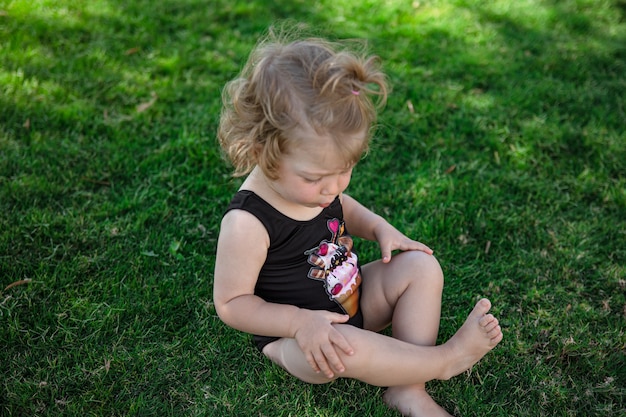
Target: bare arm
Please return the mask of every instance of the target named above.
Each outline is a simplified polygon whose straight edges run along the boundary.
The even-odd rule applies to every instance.
[[[331,367],[340,372],[345,369],[336,352],[337,347],[350,355],[354,351],[342,334],[331,325],[349,320],[347,316],[326,311],[315,311],[303,309],[290,305],[269,303],[254,294],[254,289],[269,248],[269,238],[263,225],[252,214],[239,210],[234,210],[225,215],[221,227],[217,248],[213,295],[217,314],[226,324],[236,329],[249,333],[268,336],[295,338],[314,370],[323,372],[330,377],[334,376]]]
[[[363,206],[355,199],[346,194],[343,194],[341,199],[343,208],[344,218],[350,234],[371,241],[376,241],[375,229],[387,223],[385,219]]]
[[[365,207],[348,195],[342,194],[342,203],[345,221],[349,232],[354,235],[368,240],[377,241],[380,245],[383,262],[390,262],[392,250],[418,250],[430,254],[434,253],[430,248],[423,244],[407,237],[390,224],[383,218]]]
[[[249,333],[280,337],[295,337],[291,322],[299,309],[293,306],[268,303],[253,293],[259,272],[265,260],[269,243],[267,232],[258,220],[245,211],[236,210],[229,213],[223,218],[217,249],[213,294],[216,310],[220,318],[231,327]],[[273,320],[266,320],[270,316]]]

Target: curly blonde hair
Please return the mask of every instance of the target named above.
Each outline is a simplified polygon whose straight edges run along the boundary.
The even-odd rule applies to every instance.
[[[354,165],[367,150],[372,127],[376,119],[376,107],[385,103],[387,96],[386,75],[381,71],[378,57],[351,52],[341,46],[319,38],[309,38],[291,41],[270,31],[269,35],[258,43],[238,77],[226,84],[222,94],[223,104],[218,133],[219,144],[235,168],[233,176],[247,175],[255,166],[259,166],[268,178],[276,179],[281,156],[297,143],[299,135],[294,135],[295,129],[312,130],[318,134],[330,136],[348,165]],[[362,133],[362,141],[346,140],[347,136]],[[378,100],[374,103],[369,96],[375,96]]]

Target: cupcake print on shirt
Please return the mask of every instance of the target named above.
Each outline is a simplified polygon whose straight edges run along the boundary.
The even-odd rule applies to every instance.
[[[331,241],[323,240],[319,246],[304,253],[308,256],[308,261],[313,267],[309,270],[308,277],[314,279],[324,281],[326,291],[330,298],[339,304],[351,318],[357,313],[359,305],[359,288],[361,281],[357,255],[352,252],[353,242],[352,238],[345,234],[345,225],[337,219],[333,219],[326,222],[331,235]]]

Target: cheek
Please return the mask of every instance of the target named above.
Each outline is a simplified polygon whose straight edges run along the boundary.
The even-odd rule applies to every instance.
[[[344,190],[347,188],[349,184],[351,179],[351,175],[346,175],[341,178],[340,183],[342,187],[343,191]]]
[[[297,194],[304,197],[308,196],[317,195],[320,193],[320,189],[319,185],[315,184],[307,183],[300,183],[296,185],[294,189]]]

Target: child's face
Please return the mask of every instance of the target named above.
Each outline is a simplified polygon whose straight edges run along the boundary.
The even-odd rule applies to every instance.
[[[302,140],[300,145],[294,146],[282,157],[277,179],[271,183],[274,189],[282,198],[292,203],[310,208],[327,207],[340,194],[346,189],[350,182],[353,165],[348,165],[344,159],[336,152],[336,145],[329,136],[310,135]],[[346,140],[363,140],[365,134],[346,138]]]

